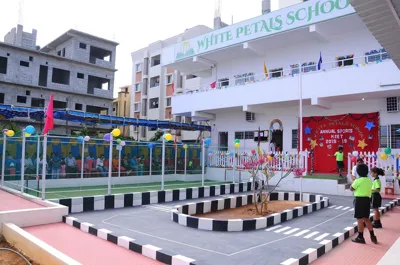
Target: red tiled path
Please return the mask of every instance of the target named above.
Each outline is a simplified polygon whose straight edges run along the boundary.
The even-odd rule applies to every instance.
[[[21,210],[25,209],[44,208],[44,206],[40,205],[28,200],[12,194],[6,191],[0,189],[0,211]]]
[[[131,251],[92,235],[79,230],[64,223],[58,223],[46,225],[36,226],[25,228],[25,230],[68,256],[85,265],[158,265],[162,263]]]
[[[349,239],[344,242],[343,243],[312,263],[312,265],[325,265],[340,264],[363,265],[376,265],[385,254],[400,236],[400,207],[395,207],[393,210],[386,213],[382,217],[382,223],[384,227],[383,229],[375,229],[375,233],[378,239],[378,245],[371,243],[368,231],[364,234],[367,244],[363,245],[354,243]]]

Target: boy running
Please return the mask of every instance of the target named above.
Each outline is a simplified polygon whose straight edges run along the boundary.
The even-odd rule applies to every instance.
[[[344,177],[342,176],[342,172],[344,168],[344,158],[343,147],[339,145],[338,150],[333,156],[337,157],[336,158],[336,162],[338,170],[339,176],[340,178]],[[329,153],[328,156],[330,156]]]

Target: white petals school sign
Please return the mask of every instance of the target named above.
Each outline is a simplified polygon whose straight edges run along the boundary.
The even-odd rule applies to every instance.
[[[189,40],[175,45],[175,59],[178,60],[207,52],[229,46],[264,37],[285,31],[321,22],[343,16],[349,15],[355,13],[354,9],[350,4],[350,0],[312,0],[289,7],[230,26],[209,33]]]

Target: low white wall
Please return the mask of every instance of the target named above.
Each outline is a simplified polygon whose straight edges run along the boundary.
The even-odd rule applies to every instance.
[[[85,178],[63,179],[46,179],[46,188],[57,188],[74,187],[95,186],[108,185],[108,177],[99,177],[97,178]],[[119,177],[111,177],[112,185],[118,185],[135,184],[144,183],[161,182],[161,175],[154,175],[150,176],[145,176]],[[201,174],[187,174],[186,176],[182,174],[178,174],[176,175],[165,175],[165,181],[201,181]],[[28,187],[35,190],[37,189],[37,180],[29,180],[28,183]],[[10,181],[9,184],[14,185],[18,185],[21,184],[17,181]],[[39,188],[41,188],[41,181],[39,184]]]

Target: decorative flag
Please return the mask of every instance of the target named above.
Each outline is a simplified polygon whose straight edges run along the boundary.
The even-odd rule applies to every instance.
[[[216,81],[214,81],[214,82],[210,84],[210,87],[213,89],[217,88],[216,87]]]
[[[321,70],[321,66],[323,61],[322,58],[322,54],[320,51],[320,56],[318,64],[318,70]]]
[[[47,134],[48,132],[54,128],[53,103],[53,98],[54,98],[53,94],[50,94],[50,99],[49,104],[46,111],[46,116],[44,128],[43,133],[43,135]]]
[[[268,69],[267,69],[265,61],[264,62],[264,72],[266,77],[268,77]]]

